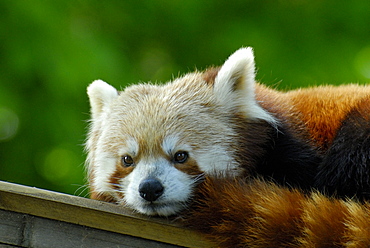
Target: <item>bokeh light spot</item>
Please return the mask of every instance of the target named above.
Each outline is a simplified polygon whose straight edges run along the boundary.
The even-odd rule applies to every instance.
[[[38,169],[39,174],[49,181],[58,184],[62,185],[69,181],[70,175],[72,174],[73,168],[78,162],[78,157],[74,152],[67,149],[61,148],[55,148],[46,155],[43,163],[39,164]]]
[[[360,51],[357,55],[355,59],[355,63],[354,64],[357,71],[363,76],[370,79],[370,46],[368,47],[366,47]]]
[[[19,123],[19,119],[16,113],[13,111],[9,109],[4,107],[0,107],[0,142],[3,141],[7,141],[14,137],[16,134],[18,130]]]

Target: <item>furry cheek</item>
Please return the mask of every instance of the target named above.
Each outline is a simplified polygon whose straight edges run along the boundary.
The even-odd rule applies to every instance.
[[[107,193],[109,194],[111,193],[113,189],[111,188],[110,181],[110,175],[114,174],[115,168],[115,158],[113,158],[108,154],[104,153],[100,152],[102,153],[96,153],[98,154],[96,159],[92,162],[94,165],[94,177],[92,182],[95,190],[97,194],[103,194]]]
[[[116,168],[115,172],[111,175],[109,182],[110,184],[113,188],[120,199],[122,199],[124,196],[121,190],[121,180],[129,175],[134,169],[134,167],[133,166],[127,167],[122,167],[121,163],[119,162],[116,163]]]
[[[214,145],[212,151],[206,149],[198,150],[194,155],[196,158],[198,168],[203,172],[210,175],[216,174],[218,175],[222,175],[227,172],[228,175],[233,175],[237,176],[243,173],[238,163],[236,163],[234,158],[226,148],[221,145]]]

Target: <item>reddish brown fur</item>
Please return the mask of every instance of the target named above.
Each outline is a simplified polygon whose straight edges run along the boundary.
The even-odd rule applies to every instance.
[[[347,215],[348,217],[348,209],[343,201],[329,199],[317,194],[312,194],[310,198],[305,201],[303,208],[305,210],[302,216],[302,220],[305,224],[303,232],[303,237],[299,238],[300,243],[305,247],[332,247],[334,246],[339,247],[347,241],[344,237],[345,227],[344,223]]]
[[[196,199],[190,209],[183,217],[186,225],[207,235],[207,237],[219,243],[221,247],[370,247],[370,223],[369,219],[370,205],[363,205],[351,200],[346,201],[335,199],[330,199],[318,193],[313,193],[307,196],[298,191],[280,187],[274,184],[258,180],[246,183],[245,181],[237,179],[217,179],[207,178],[205,182],[200,185]]]
[[[347,85],[339,87],[331,86],[320,86],[311,88],[294,90],[286,92],[277,91],[266,87],[257,83],[256,88],[256,97],[262,106],[287,124],[303,137],[313,141],[322,150],[326,150],[331,143],[337,131],[347,114],[360,103],[365,100],[370,98],[370,87],[366,86],[352,85]]]
[[[329,146],[335,136],[336,132],[341,124],[346,115],[362,101],[370,98],[370,87],[363,87],[356,85],[347,85],[339,87],[329,86],[323,86],[302,90],[291,91],[285,94],[294,105],[296,110],[301,114],[303,123],[306,124],[311,136],[311,139],[317,142],[319,146],[325,149]]]
[[[190,175],[200,175],[202,173],[199,168],[195,160],[191,159],[185,163],[178,163],[174,165],[177,169],[181,171]]]
[[[115,189],[115,193],[116,198],[121,199],[123,198],[123,194],[121,188],[120,189],[121,182],[120,184],[119,180],[125,177],[131,173],[133,171],[134,167],[132,166],[125,167],[127,166],[125,166],[120,162],[116,164],[116,169],[113,175],[111,176],[110,181],[109,183],[111,184],[113,189]]]
[[[359,101],[354,109],[351,114],[356,118],[361,119],[363,118],[364,119],[367,121],[370,121],[370,98],[364,98],[363,100]]]
[[[110,195],[104,194],[100,194],[95,191],[92,191],[90,195],[91,200],[92,199],[108,202],[113,202],[113,203],[117,202],[116,198]]]
[[[203,74],[203,80],[207,83],[211,85],[213,85],[216,77],[218,73],[220,68],[218,67],[210,67],[212,68],[208,68]]]
[[[364,205],[360,205],[353,202],[347,203],[348,210],[348,214],[346,226],[347,226],[345,237],[348,241],[346,245],[349,248],[369,247],[370,239],[370,229],[369,225],[370,217],[370,202]]]

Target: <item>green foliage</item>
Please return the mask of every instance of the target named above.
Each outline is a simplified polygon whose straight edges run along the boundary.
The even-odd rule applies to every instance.
[[[370,4],[369,0],[349,1],[294,0],[278,1],[274,0],[260,1],[200,1],[196,0],[180,1],[166,1],[156,0],[148,1],[118,0],[96,1],[64,1],[46,0],[38,1],[0,1],[0,179],[65,192],[85,195],[78,187],[85,184],[83,164],[85,157],[83,149],[89,110],[88,101],[85,91],[88,84],[99,77],[119,88],[140,81],[166,81],[196,68],[203,69],[210,65],[219,65],[235,50],[242,46],[254,46],[258,70],[258,79],[267,84],[286,89],[325,83],[337,84],[344,82],[367,83],[370,77]]]

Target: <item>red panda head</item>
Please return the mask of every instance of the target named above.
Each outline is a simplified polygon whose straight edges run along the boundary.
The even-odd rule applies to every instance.
[[[88,156],[87,164],[91,189],[93,198],[113,201],[129,207],[143,214],[168,216],[176,213],[184,208],[191,197],[195,187],[204,174],[221,173],[239,175],[244,171],[234,158],[238,133],[235,127],[238,118],[261,119],[271,123],[275,122],[274,118],[259,106],[254,97],[254,56],[251,48],[242,48],[233,54],[212,77],[210,72],[201,73],[197,72],[189,74],[163,85],[142,84],[131,86],[120,92],[101,80],[94,81],[88,88],[92,117],[87,143]]]

